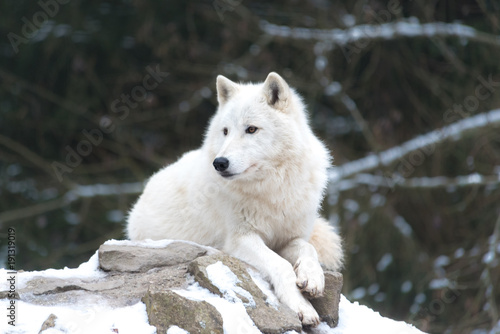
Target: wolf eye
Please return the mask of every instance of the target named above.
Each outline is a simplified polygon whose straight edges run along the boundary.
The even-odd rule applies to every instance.
[[[253,126],[249,126],[246,130],[245,132],[249,134],[254,134],[258,129],[257,127]]]
[[[223,131],[224,136],[226,136],[228,133],[228,129],[226,128],[224,128]]]

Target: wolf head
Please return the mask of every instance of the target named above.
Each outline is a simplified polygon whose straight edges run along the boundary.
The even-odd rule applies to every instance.
[[[302,159],[307,159],[306,152],[311,141],[315,139],[308,125],[303,103],[299,97],[278,74],[271,72],[263,83],[257,84],[238,84],[220,75],[217,78],[217,94],[219,105],[217,112],[210,123],[205,140],[215,171],[222,177],[228,179],[249,179],[253,180],[270,176],[269,171],[277,171],[279,167],[286,164],[288,168],[299,168]]]

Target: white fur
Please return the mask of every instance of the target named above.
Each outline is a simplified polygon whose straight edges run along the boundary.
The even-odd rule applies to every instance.
[[[280,301],[296,311],[304,325],[318,325],[319,316],[301,291],[315,298],[323,293],[324,279],[320,261],[330,269],[336,270],[340,268],[343,256],[339,236],[317,215],[327,180],[327,170],[331,159],[324,146],[313,134],[308,124],[305,108],[300,98],[277,73],[270,73],[263,84],[237,84],[220,75],[217,79],[219,108],[210,123],[203,145],[200,149],[186,153],[179,161],[162,169],[151,177],[143,193],[131,211],[128,220],[127,231],[129,239],[183,239],[218,248],[253,265],[270,280]],[[229,166],[225,172],[217,172],[212,164],[216,157],[229,159]],[[254,134],[245,132],[251,126],[258,128]]]

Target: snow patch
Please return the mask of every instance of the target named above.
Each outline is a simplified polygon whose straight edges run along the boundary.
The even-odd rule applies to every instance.
[[[254,324],[250,317],[249,317],[241,300],[238,302],[232,302],[215,295],[208,290],[201,287],[198,283],[194,283],[184,290],[172,290],[176,293],[183,297],[196,301],[205,301],[214,306],[221,315],[223,320],[223,327],[224,333],[261,333]]]
[[[439,289],[447,288],[451,286],[451,282],[446,278],[436,278],[438,279],[433,279],[429,284],[429,288],[434,290]]]
[[[43,271],[17,272],[17,279],[16,286],[17,290],[25,288],[27,282],[36,277],[51,277],[63,279],[73,278],[84,279],[95,279],[103,277],[107,275],[102,271],[99,268],[98,252],[96,252],[87,262],[83,263],[77,268],[52,269],[48,269]],[[10,283],[3,279],[0,283],[0,291],[8,290],[8,284]],[[8,269],[0,269],[0,277],[7,277]]]
[[[275,309],[278,310],[279,306],[279,301],[273,292],[270,284],[265,280],[264,279],[260,273],[253,270],[247,267],[247,271],[251,277],[253,281],[257,286],[266,296],[266,303]]]
[[[217,261],[217,262],[213,264],[206,267],[207,275],[210,280],[223,294],[224,298],[232,302],[242,302],[238,295],[248,300],[242,304],[246,307],[256,307],[256,304],[252,296],[249,292],[242,288],[236,285],[241,282],[235,274],[225,265],[221,261]]]
[[[380,272],[384,271],[393,261],[393,255],[389,253],[385,253],[387,254],[384,254],[377,264],[376,269]]]
[[[13,334],[38,333],[43,322],[52,314],[57,316],[55,327],[43,332],[46,334],[84,333],[107,334],[113,333],[113,329],[118,330],[120,334],[152,334],[156,333],[156,328],[149,325],[145,305],[141,303],[126,307],[118,308],[112,308],[103,304],[85,304],[81,303],[73,306],[43,306],[30,304],[22,301],[17,301],[16,305],[19,311],[16,321],[16,327],[8,325],[9,329],[8,333]],[[4,299],[0,301],[0,308],[4,309],[8,306],[9,300]],[[0,332],[4,333],[4,329],[0,327]],[[6,326],[6,321],[1,323]]]
[[[396,216],[394,220],[394,224],[396,228],[400,231],[401,234],[407,237],[410,237],[412,233],[412,228],[404,218],[400,216]]]
[[[191,241],[183,240],[175,240],[167,239],[157,240],[147,239],[138,241],[126,240],[120,240],[110,239],[104,243],[104,245],[123,246],[133,246],[149,248],[164,248],[174,242],[179,242],[188,244],[200,247],[207,250],[207,255],[217,254],[220,251],[210,246],[201,245],[197,243]]]
[[[177,326],[171,326],[167,331],[167,333],[165,334],[190,334],[189,332]]]
[[[325,323],[321,323],[314,331],[315,334],[354,334],[369,333],[400,334],[422,334],[422,332],[413,326],[401,321],[396,321],[383,317],[378,313],[365,306],[360,305],[356,302],[352,303],[342,295],[341,298],[339,310],[339,323],[337,327],[332,329]]]
[[[15,301],[18,311],[15,327],[10,326],[4,321],[0,322],[0,333],[7,332],[7,325],[10,334],[38,333],[43,322],[52,314],[57,316],[54,328],[46,330],[44,334],[82,333],[109,334],[117,330],[121,334],[156,334],[156,328],[149,325],[145,305],[141,302],[131,306],[114,308],[103,301],[98,303],[93,299],[87,301],[82,299],[79,303],[70,305],[40,306],[21,301]],[[223,317],[223,328],[225,333],[260,333],[246,311],[244,304],[238,295],[254,302],[247,291],[237,286],[238,279],[221,261],[207,267],[207,272],[211,281],[222,291],[227,299],[213,294],[196,283],[191,284],[186,290],[172,290],[183,297],[197,301],[205,301],[214,306]],[[339,324],[337,328],[332,329],[325,323],[320,324],[312,333],[339,334],[385,333],[420,334],[424,333],[410,325],[383,317],[378,313],[357,303],[352,303],[342,295],[339,310]],[[44,271],[17,272],[18,283],[17,290],[25,287],[27,281],[39,276],[61,278],[96,279],[107,275],[99,269],[97,252],[86,262],[81,264],[78,268],[48,269]],[[276,308],[280,305],[270,286],[259,273],[248,270],[252,279],[267,297],[267,303]],[[111,245],[124,245],[150,247],[164,247],[173,241],[171,240],[136,242],[111,240],[105,243]],[[186,334],[185,330],[176,326],[168,328],[167,334]],[[369,294],[377,293],[381,298],[384,294],[378,293],[379,287],[374,285],[368,289]],[[421,294],[416,296],[415,303],[420,304],[425,301],[425,295]],[[10,301],[6,299],[0,299],[0,308],[6,309]],[[7,282],[0,281],[0,290],[7,290]],[[0,269],[0,277],[7,275],[7,270]],[[360,288],[358,295],[366,294],[366,289]]]
[[[450,259],[448,256],[444,255],[441,255],[437,257],[434,262],[434,268],[441,268],[450,264]]]

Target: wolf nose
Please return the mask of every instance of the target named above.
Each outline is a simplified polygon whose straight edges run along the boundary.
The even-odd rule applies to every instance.
[[[220,158],[217,158],[213,161],[213,165],[217,171],[222,172],[226,170],[229,166],[229,161],[227,158],[223,157],[218,157]]]

